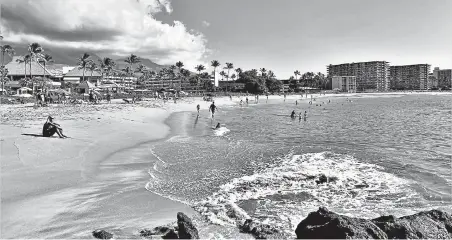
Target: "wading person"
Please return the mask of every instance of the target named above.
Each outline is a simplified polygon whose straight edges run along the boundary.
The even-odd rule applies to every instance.
[[[215,110],[216,112],[217,108],[214,101],[213,101],[209,108],[209,112],[213,113],[212,114],[212,118],[214,118]]]

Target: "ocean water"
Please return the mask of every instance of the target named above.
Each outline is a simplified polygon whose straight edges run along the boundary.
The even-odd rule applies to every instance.
[[[301,220],[310,212],[324,206],[333,211],[351,216],[371,218],[386,214],[399,216],[431,209],[452,210],[452,178],[451,174],[452,142],[452,95],[407,95],[370,95],[318,98],[310,106],[307,99],[299,100],[299,104],[295,106],[295,100],[266,100],[261,98],[259,104],[251,100],[249,105],[220,107],[215,119],[211,119],[207,111],[203,109],[199,117],[193,112],[175,113],[167,122],[173,129],[168,139],[150,144],[150,158],[153,162],[148,170],[150,178],[146,186],[147,190],[168,198],[188,204],[198,211],[206,223],[233,229],[237,223],[248,217],[277,226],[291,234]],[[307,120],[292,119],[288,116],[293,109],[297,113],[307,111]],[[326,183],[316,183],[323,174],[330,180]],[[223,126],[216,131],[211,128],[219,121]]]

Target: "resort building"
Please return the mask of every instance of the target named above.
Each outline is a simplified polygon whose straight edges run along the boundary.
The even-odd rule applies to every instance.
[[[429,73],[427,87],[429,89],[437,89],[438,87],[438,81],[436,77],[435,77],[433,73]]]
[[[83,73],[83,69],[79,69],[78,67],[74,67],[64,75],[63,80],[65,84],[69,83],[76,84],[80,84],[83,80],[84,77],[85,81],[89,81],[98,85],[100,84],[101,74],[97,71],[91,71],[87,69],[85,69],[85,73]]]
[[[344,92],[352,93],[356,93],[356,77],[354,76],[334,76],[331,78],[332,90],[338,90]]]
[[[331,65],[327,66],[327,72],[329,77],[338,76],[356,76],[356,89],[360,91],[389,91],[389,66],[388,62],[384,61],[372,61],[370,62],[347,63],[336,65]]]
[[[433,76],[437,79],[439,88],[451,88],[452,82],[452,69],[440,69],[439,67],[435,67],[433,71]]]
[[[18,61],[23,57],[18,56],[14,56],[11,61],[4,66],[8,69],[8,73],[7,77],[11,80],[19,80],[23,78],[32,76],[33,77],[45,77],[55,81],[61,81],[63,76],[62,69],[59,69],[59,66],[47,65],[46,67],[42,64],[32,60],[30,67],[30,63],[25,64]]]
[[[390,66],[390,81],[391,89],[404,90],[425,90],[429,89],[428,82],[428,77],[430,70],[430,65],[426,64],[418,64],[414,65]]]

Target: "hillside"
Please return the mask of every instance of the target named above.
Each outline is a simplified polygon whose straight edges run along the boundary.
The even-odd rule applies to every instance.
[[[73,66],[77,65],[77,59],[86,51],[82,49],[79,50],[77,49],[48,48],[44,47],[45,53],[51,55],[53,59],[55,65],[58,64]],[[156,71],[156,72],[167,66],[158,64],[146,58],[140,58],[142,64],[151,70]],[[12,44],[15,50],[15,56],[19,56],[27,54],[27,46],[23,45],[24,46],[20,46]],[[126,67],[128,63],[124,63],[125,57],[123,58],[112,58],[114,59],[118,69],[122,69]],[[88,52],[93,60],[98,61],[98,59],[102,59],[98,53],[92,52]],[[5,54],[5,59],[4,61],[5,65],[11,61],[11,57]]]

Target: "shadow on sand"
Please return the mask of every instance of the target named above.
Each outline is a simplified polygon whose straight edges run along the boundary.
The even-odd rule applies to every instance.
[[[41,134],[28,134],[24,133],[20,135],[26,136],[41,137],[45,137]]]

